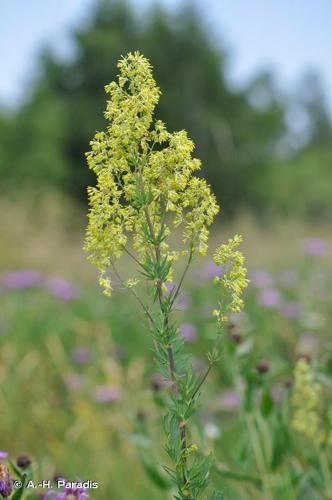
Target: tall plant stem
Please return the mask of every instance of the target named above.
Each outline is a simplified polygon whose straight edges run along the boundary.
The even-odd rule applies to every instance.
[[[173,305],[182,285],[185,276],[187,272],[192,259],[193,253],[192,248],[191,248],[188,262],[177,287],[175,293],[170,301],[169,306],[165,306],[162,289],[163,283],[159,278],[156,285],[159,305],[163,315],[164,329],[169,339],[169,316],[172,310]],[[156,237],[152,221],[149,212],[148,207],[144,207],[144,211],[149,229],[151,239],[154,243],[154,247],[156,263],[160,264],[161,259],[160,238],[162,237],[164,229],[165,213],[165,200],[161,200],[162,222],[157,239]],[[187,470],[187,460],[185,455],[187,447],[187,425],[185,421],[181,421],[179,424],[179,428],[181,443],[181,448],[183,452],[183,467],[182,476],[184,489],[188,489]],[[176,380],[176,369],[172,345],[168,341],[167,350],[170,377],[175,395],[179,392]],[[192,496],[190,492],[188,492],[187,500],[192,500]]]

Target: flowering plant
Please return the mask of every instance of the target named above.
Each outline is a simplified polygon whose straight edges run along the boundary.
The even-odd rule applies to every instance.
[[[153,78],[150,62],[136,51],[121,59],[118,65],[120,72],[118,81],[105,86],[110,99],[107,103],[105,116],[109,123],[105,132],[97,132],[91,143],[91,151],[87,153],[88,166],[97,176],[97,186],[88,188],[90,208],[85,247],[91,261],[100,270],[99,282],[107,296],[111,296],[113,288],[110,272],[135,296],[147,317],[153,340],[155,356],[160,372],[169,383],[170,387],[164,424],[166,436],[166,450],[171,464],[163,466],[176,486],[175,500],[198,499],[208,485],[212,458],[202,456],[196,444],[192,442],[188,427],[191,417],[196,413],[200,391],[212,367],[219,358],[220,335],[231,311],[239,312],[243,305],[241,296],[248,283],[243,255],[237,250],[242,238],[237,235],[215,251],[214,259],[216,266],[223,266],[223,275],[214,279],[221,291],[219,305],[213,312],[217,320],[215,345],[207,356],[209,364],[206,372],[200,379],[193,371],[190,357],[185,354],[183,344],[173,317],[176,304],[186,275],[194,259],[207,254],[209,228],[219,210],[216,200],[205,180],[193,174],[200,169],[200,161],[192,157],[194,145],[185,131],[170,133],[163,122],[152,117],[161,93]],[[117,260],[125,253],[133,260],[136,267],[135,275],[125,281],[117,268]],[[166,284],[172,282],[175,263],[181,259],[186,259],[182,273],[177,283],[168,290]],[[148,285],[148,297],[142,297],[136,288],[143,279]],[[176,247],[171,242],[172,231],[180,231],[181,243]],[[215,500],[223,498],[221,492],[213,492],[211,499]]]

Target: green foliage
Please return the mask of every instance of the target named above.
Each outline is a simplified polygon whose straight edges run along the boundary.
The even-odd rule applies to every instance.
[[[0,423],[1,449],[9,452],[11,460],[21,453],[27,453],[33,457],[34,479],[50,479],[59,472],[69,479],[92,478],[99,482],[99,489],[89,493],[92,500],[115,498],[125,500],[129,498],[163,500],[172,494],[171,476],[158,465],[161,461],[172,470],[167,454],[161,451],[164,438],[160,430],[160,421],[173,397],[168,385],[155,383],[155,370],[151,346],[153,342],[126,290],[118,286],[111,301],[100,293],[91,282],[82,289],[81,296],[69,302],[59,301],[42,288],[14,290],[4,288],[5,276],[1,276],[2,289],[0,350],[1,354],[0,389],[2,408]],[[327,409],[332,403],[332,354],[330,332],[332,317],[331,289],[332,283],[331,266],[323,259],[298,256],[296,267],[290,258],[269,275],[274,287],[282,295],[282,307],[266,308],[259,303],[262,289],[252,286],[247,290],[245,314],[235,319],[236,325],[222,336],[222,353],[201,393],[197,414],[190,418],[188,467],[200,466],[202,458],[212,452],[215,458],[210,475],[216,492],[207,487],[201,497],[206,500],[223,498],[217,491],[223,491],[226,500],[251,498],[262,500],[329,498],[332,459],[331,446],[319,446],[292,426],[298,408],[307,411],[309,398],[299,396],[294,407],[294,369],[300,354],[310,354],[312,367],[321,388],[318,411],[321,419],[321,429],[327,432],[330,428]],[[174,312],[173,323],[193,323],[199,333],[195,341],[181,343],[180,354],[185,364],[190,352],[194,363],[194,377],[188,372],[189,393],[193,378],[202,376],[206,367],[198,368],[206,360],[205,353],[210,349],[215,330],[215,320],[207,316],[218,293],[204,277],[204,269],[196,267],[186,281],[185,292],[191,305],[185,310]],[[97,402],[94,393],[101,386],[121,388],[121,399],[113,402]],[[283,313],[283,306],[296,300],[302,310],[297,317],[288,320]],[[87,347],[91,360],[79,365],[72,356],[77,347]],[[180,430],[167,419],[172,435],[168,444],[182,458],[177,442]],[[291,265],[296,277],[295,283],[283,284],[282,278]],[[262,358],[269,360],[269,371],[258,374],[257,366]],[[188,408],[182,401],[174,404],[174,410],[182,415]],[[185,377],[180,391],[183,400],[187,398]],[[266,404],[266,392],[272,396],[274,405]],[[86,267],[77,274],[83,279]],[[217,434],[210,434],[212,423]],[[62,250],[67,257],[69,252],[67,247]],[[233,335],[235,326],[240,337]],[[45,490],[39,489],[35,492],[45,494]],[[129,260],[123,267],[130,268]],[[158,324],[162,327],[162,315]]]
[[[332,157],[332,147],[328,144],[318,148],[316,147],[301,154],[295,159],[291,161],[280,162],[273,164],[267,169],[266,173],[256,185],[256,197],[260,206],[268,207],[268,211],[279,211],[286,215],[294,214],[315,221],[330,218],[331,210],[332,188],[332,173],[331,169]]]

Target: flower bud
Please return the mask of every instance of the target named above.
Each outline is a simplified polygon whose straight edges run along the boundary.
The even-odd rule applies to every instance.
[[[270,369],[270,365],[268,361],[264,360],[263,359],[256,367],[256,371],[259,375],[263,375],[267,373],[268,373],[269,369]]]
[[[229,335],[233,341],[237,344],[239,344],[241,343],[243,339],[238,327],[234,324],[230,324],[228,328]]]
[[[0,493],[4,498],[9,497],[12,492],[13,487],[12,480],[9,473],[8,467],[4,464],[0,464]]]
[[[26,455],[23,455],[18,457],[16,463],[19,468],[24,469],[28,468],[31,464],[32,463],[30,457]]]

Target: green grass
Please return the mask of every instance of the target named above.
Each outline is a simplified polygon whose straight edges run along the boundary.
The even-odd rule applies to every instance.
[[[82,235],[79,228],[71,234],[64,230],[60,217],[39,214],[43,220],[54,220],[50,227],[18,228],[23,216],[18,210],[17,228],[2,229],[7,248],[2,249],[2,271],[31,267],[43,271],[44,276],[61,276],[74,282],[81,288],[81,296],[65,303],[42,289],[3,291],[1,295],[0,340],[0,448],[9,452],[12,459],[25,452],[33,457],[35,477],[46,480],[59,473],[72,480],[79,478],[98,481],[99,489],[91,492],[91,498],[125,500],[161,499],[170,498],[170,493],[160,488],[165,478],[156,464],[167,461],[163,448],[161,420],[165,390],[154,391],[152,382],[156,374],[151,349],[151,340],[142,315],[135,302],[119,289],[111,300],[104,297],[97,288],[93,271],[85,262],[80,248]],[[292,429],[291,389],[284,387],[292,377],[297,355],[309,354],[324,386],[321,412],[331,403],[332,359],[330,328],[332,317],[332,279],[330,259],[309,259],[300,254],[300,237],[308,235],[309,229],[298,228],[298,236],[291,244],[282,234],[281,225],[275,226],[275,240],[272,227],[267,232],[264,248],[264,232],[244,219],[236,224],[247,236],[247,250],[250,268],[268,268],[273,270],[273,288],[280,293],[283,307],[265,308],[259,302],[259,290],[251,285],[246,296],[245,313],[236,321],[243,341],[237,345],[228,333],[224,335],[222,359],[212,373],[202,394],[201,407],[191,439],[203,452],[214,451],[217,465],[213,473],[214,484],[230,499],[312,499],[329,498],[328,480],[322,466],[323,459],[331,462],[331,447],[323,452]],[[205,361],[205,354],[211,347],[215,321],[210,314],[216,298],[213,288],[203,279],[199,265],[188,278],[185,288],[188,308],[177,313],[178,323],[190,322],[198,331],[198,339],[187,346],[199,368]],[[114,403],[100,403],[95,400],[96,389],[106,386],[120,390],[122,396]],[[282,284],[282,271],[290,267],[296,272],[298,279],[289,289]],[[87,348],[91,356],[87,364],[79,365],[72,359],[76,348]],[[283,317],[284,305],[296,302],[300,307],[300,313],[294,320]],[[234,400],[234,391],[242,404],[235,411],[227,404],[227,395]],[[256,367],[263,359],[269,363],[269,372],[263,375],[257,373]],[[306,345],[309,331],[315,347]],[[39,265],[32,248],[42,257]],[[212,238],[221,238],[217,230]],[[9,248],[15,244],[12,256]]]

